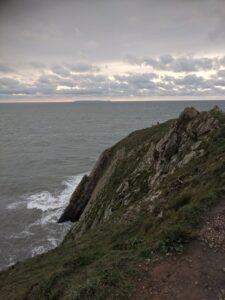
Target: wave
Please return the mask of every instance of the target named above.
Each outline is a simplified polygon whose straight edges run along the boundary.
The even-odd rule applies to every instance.
[[[72,227],[70,222],[58,224],[57,221],[65,208],[68,204],[70,197],[74,190],[80,182],[83,176],[89,173],[85,173],[69,177],[61,183],[61,188],[56,190],[55,192],[43,191],[32,194],[26,194],[20,197],[17,202],[10,203],[7,207],[7,209],[12,210],[19,214],[26,215],[26,210],[37,211],[37,213],[32,214],[34,217],[31,223],[26,224],[26,220],[25,218],[24,226],[20,227],[19,231],[7,236],[6,240],[10,239],[23,241],[24,247],[13,250],[14,255],[11,253],[5,257],[5,263],[3,267],[6,267],[14,264],[19,257],[23,259],[41,254],[54,248],[61,242],[68,231]]]
[[[27,237],[30,236],[34,235],[34,233],[33,233],[28,230],[26,230],[19,232],[20,233],[10,235],[8,238],[10,239],[14,238],[12,239],[19,239],[23,238],[22,239]]]
[[[20,208],[23,208],[25,205],[25,201],[23,200],[24,201],[19,201],[11,203],[8,205],[7,204],[7,209],[12,210]]]
[[[62,187],[61,192],[52,193],[48,191],[42,191],[38,193],[32,194],[26,194],[22,196],[24,200],[11,203],[7,207],[8,209],[13,210],[26,207],[29,211],[34,209],[42,211],[41,218],[29,226],[39,225],[44,224],[56,222],[62,213],[64,208],[66,207],[69,201],[71,195],[83,177],[86,173],[82,174],[69,177],[61,183]]]
[[[61,208],[68,204],[69,198],[72,193],[81,180],[84,175],[85,174],[79,174],[81,175],[72,176],[70,177],[66,180],[61,183],[64,187],[64,188],[58,195],[54,195],[51,193],[47,191],[43,191],[39,193],[34,194],[27,197],[27,208],[30,209],[39,209],[43,211],[44,212],[50,210],[60,209]]]

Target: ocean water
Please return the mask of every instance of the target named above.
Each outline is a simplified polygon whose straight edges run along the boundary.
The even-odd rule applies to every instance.
[[[57,220],[68,202],[71,194],[85,173],[90,171],[101,152],[131,132],[138,129],[148,127],[157,122],[161,122],[176,117],[187,106],[193,106],[201,110],[207,110],[217,104],[225,110],[225,101],[181,101],[177,102],[138,102],[126,103],[98,102],[56,103],[14,104],[0,104],[0,237],[0,270],[16,262],[44,252],[57,246],[61,242],[72,223],[57,224]]]

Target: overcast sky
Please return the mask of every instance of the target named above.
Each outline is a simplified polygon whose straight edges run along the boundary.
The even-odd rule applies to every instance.
[[[72,0],[0,0],[0,101],[20,101],[25,99],[32,100],[87,100],[98,99],[121,100],[182,99],[192,98],[201,99],[211,98],[220,99],[225,98],[225,0]]]

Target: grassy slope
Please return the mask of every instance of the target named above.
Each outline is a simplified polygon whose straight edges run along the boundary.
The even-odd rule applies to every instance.
[[[224,193],[223,187],[225,183],[225,125],[221,129],[216,131],[204,145],[206,156],[193,160],[184,167],[178,170],[166,179],[162,186],[163,194],[167,201],[163,203],[159,203],[155,210],[156,214],[151,216],[142,212],[133,224],[106,223],[85,234],[76,242],[69,238],[58,248],[48,253],[20,263],[4,272],[0,273],[0,299],[7,299],[113,299],[127,299],[132,292],[132,284],[136,276],[136,265],[143,257],[153,259],[156,254],[163,254],[173,251],[181,251],[188,240],[194,237],[196,228],[200,225],[207,209],[218,202]],[[153,136],[156,141],[169,129],[171,122],[167,122],[158,126],[133,133],[126,139],[115,145],[112,151],[117,150],[121,147],[131,149],[141,144]],[[114,187],[118,185],[118,181],[135,167],[135,161],[128,165],[118,166],[117,175],[111,182],[111,192],[107,195],[113,195]],[[175,184],[178,177],[182,178],[184,185],[179,191],[172,188]],[[164,218],[157,218],[157,212],[164,210]],[[224,117],[219,114],[215,117],[220,118],[220,123],[224,124]],[[139,152],[140,158],[146,151],[140,148]],[[118,208],[118,214],[123,214],[123,208]],[[138,184],[144,184],[143,177]]]

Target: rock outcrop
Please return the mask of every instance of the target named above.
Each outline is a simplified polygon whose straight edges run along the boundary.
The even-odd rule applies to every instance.
[[[104,170],[107,166],[110,154],[107,150],[102,153],[93,170],[89,176],[85,174],[80,183],[72,195],[68,206],[60,218],[58,222],[61,223],[66,221],[70,221],[74,222],[78,221],[87,204],[88,203],[93,192],[102,175],[104,174]]]

